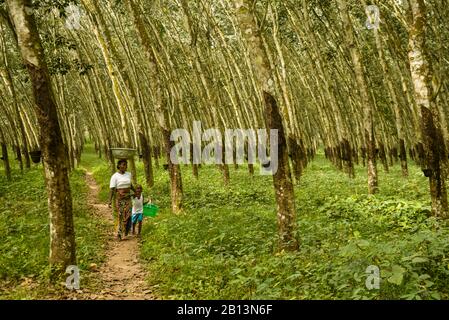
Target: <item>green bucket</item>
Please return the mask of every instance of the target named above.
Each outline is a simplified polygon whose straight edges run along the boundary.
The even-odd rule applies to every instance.
[[[143,212],[144,216],[149,217],[155,217],[157,214],[159,210],[159,208],[157,205],[153,204],[145,204],[143,208]]]

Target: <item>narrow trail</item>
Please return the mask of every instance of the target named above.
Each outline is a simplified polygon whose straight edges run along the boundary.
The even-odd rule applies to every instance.
[[[94,293],[86,293],[81,299],[108,300],[152,300],[156,299],[151,290],[147,285],[145,281],[145,271],[139,261],[138,254],[140,251],[140,244],[137,238],[133,236],[129,236],[120,242],[115,240],[113,227],[111,227],[110,236],[106,245],[106,257],[105,262],[97,267],[99,286],[98,291]],[[86,175],[86,181],[89,187],[87,202],[89,206],[93,208],[93,211],[96,216],[109,222],[111,226],[115,226],[111,213],[111,209],[105,204],[101,203],[98,196],[100,188],[94,179],[92,173],[88,172]]]

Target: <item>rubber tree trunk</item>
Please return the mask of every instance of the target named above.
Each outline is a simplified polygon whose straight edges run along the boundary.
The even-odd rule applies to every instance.
[[[17,99],[16,91],[15,89],[13,80],[11,74],[11,70],[9,64],[8,56],[6,52],[4,52],[4,63],[6,67],[6,70],[0,70],[0,72],[2,75],[13,99],[13,105],[16,115],[17,122],[19,126],[20,132],[20,137],[25,160],[26,167],[28,170],[31,166],[30,158],[28,148],[28,143],[27,143],[25,127],[21,117],[19,105]],[[21,171],[23,170],[23,166],[21,162]],[[19,158],[21,161],[22,157]]]
[[[346,172],[350,178],[355,178],[355,173],[354,169],[353,156],[350,144],[348,140],[347,139],[343,139],[340,144],[342,160],[344,161],[345,167]]]
[[[225,186],[228,186],[230,182],[230,176],[229,165],[225,163],[225,154],[223,151],[223,147],[225,144],[225,142],[223,138],[222,143],[220,149],[221,154],[221,158],[222,164],[219,164],[218,166],[222,173],[223,178],[223,182]],[[236,160],[235,153],[234,154],[234,161]]]
[[[156,118],[162,133],[164,142],[170,178],[172,210],[175,213],[179,213],[182,209],[183,190],[182,185],[182,180],[180,166],[173,163],[170,158],[171,149],[173,148],[175,143],[170,138],[171,135],[167,107],[162,105],[163,94],[160,68],[158,60],[155,55],[159,53],[152,45],[154,39],[150,38],[145,28],[145,24],[143,19],[143,15],[139,7],[135,2],[130,0],[126,2],[129,10],[132,15],[134,25],[137,31],[138,36],[141,43],[144,48],[148,58],[151,62],[150,67],[151,82],[150,84],[151,88],[155,94],[155,104]]]
[[[75,237],[72,210],[72,199],[68,175],[67,150],[62,140],[61,131],[58,119],[57,108],[49,74],[38,32],[32,11],[33,6],[30,0],[7,0],[6,2],[15,28],[23,61],[27,68],[31,79],[34,98],[34,105],[40,129],[40,144],[42,152],[50,218],[50,252],[49,259],[53,269],[57,273],[64,271],[67,266],[76,264],[75,243]]]
[[[199,178],[198,173],[198,164],[193,163],[193,156],[194,146],[192,142],[190,145],[190,150],[191,160],[190,158],[192,165],[192,173],[196,180],[197,179]]]
[[[408,169],[407,158],[407,154],[405,146],[405,142],[404,139],[400,139],[399,144],[399,150],[400,148],[399,156],[401,164],[402,175],[405,177],[408,177]]]
[[[254,175],[254,165],[249,163],[248,166],[248,172],[251,177],[255,176]]]
[[[155,160],[155,165],[158,170],[160,167],[159,161],[160,155],[160,147],[156,146],[158,147],[154,147],[154,152],[153,152]]]
[[[139,137],[142,150],[142,158],[144,165],[144,172],[147,186],[151,189],[154,185],[154,178],[152,165],[152,161],[151,148],[148,143],[148,141],[144,133],[140,132],[139,133]]]
[[[290,136],[288,139],[289,143],[289,147],[292,163],[293,171],[296,182],[296,184],[299,184],[302,173],[303,167],[301,156],[302,154],[300,147],[294,138]]]
[[[445,183],[445,173],[447,162],[446,151],[440,124],[438,109],[433,98],[432,75],[432,67],[431,62],[426,51],[426,9],[424,0],[410,0],[410,6],[413,19],[409,32],[409,60],[414,89],[415,100],[420,110],[421,131],[423,140],[423,170],[425,174],[429,179],[432,208],[433,215],[447,218],[448,212],[447,193]]]
[[[399,143],[398,146],[401,151],[403,146],[400,144],[404,144],[404,139],[403,120],[401,115],[399,101],[391,76],[391,72],[389,72],[388,65],[385,58],[383,45],[382,40],[376,28],[374,32],[379,59],[384,75],[391,100],[390,102],[394,110],[397,131]],[[401,163],[402,174],[405,178],[408,176],[407,159],[406,152],[402,154]],[[393,166],[393,164],[390,165]]]
[[[381,142],[379,145],[379,157],[382,163],[385,173],[389,173],[389,168],[387,160],[385,148],[383,144]]]
[[[11,169],[9,161],[8,152],[6,143],[2,142],[1,144],[2,154],[2,159],[4,166],[5,170],[5,174],[7,178],[8,182],[12,180],[11,175]]]
[[[16,154],[17,158],[18,163],[19,161],[19,166],[22,173],[23,173],[23,160],[21,150],[19,146],[18,145],[16,146],[15,147]]]
[[[241,32],[246,42],[258,84],[262,100],[265,106],[266,124],[268,130],[273,129],[278,130],[278,166],[277,170],[273,175],[273,182],[277,207],[277,215],[279,246],[279,250],[297,250],[299,245],[295,236],[296,224],[296,216],[293,183],[289,164],[287,143],[282,118],[279,112],[277,102],[274,96],[275,89],[274,82],[275,77],[270,67],[269,59],[264,47],[261,35],[256,22],[256,18],[252,11],[254,3],[250,0],[235,0],[236,15]]]
[[[169,175],[170,176],[171,194],[171,199],[172,211],[175,213],[179,213],[182,209],[183,190],[182,183],[181,173],[181,169],[179,164],[174,164],[171,160],[170,153],[172,149],[175,145],[175,142],[170,139],[171,134],[169,130],[162,129],[164,138],[165,147],[165,151],[167,159]]]
[[[265,113],[267,116],[267,128],[278,130],[278,168],[273,177],[275,191],[278,210],[277,216],[278,220],[278,233],[280,237],[280,247],[283,249],[296,250],[299,246],[293,232],[296,227],[296,218],[294,192],[288,157],[288,151],[282,119],[275,99],[269,92],[264,92],[265,104]]]
[[[365,145],[367,149],[366,156],[368,172],[368,194],[374,194],[378,192],[378,180],[375,148],[375,140],[373,116],[374,108],[373,104],[369,96],[367,81],[365,77],[362,61],[362,56],[355,40],[354,31],[347,8],[347,0],[338,0],[338,3],[345,33],[345,37],[346,45],[349,49],[353,64],[356,81],[363,110],[363,114],[364,118],[363,122],[364,126],[364,135]]]

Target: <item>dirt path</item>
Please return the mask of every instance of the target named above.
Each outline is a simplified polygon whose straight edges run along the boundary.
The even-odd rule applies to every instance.
[[[98,267],[98,278],[100,287],[96,293],[90,293],[83,297],[89,299],[112,300],[154,300],[155,296],[151,294],[151,289],[147,287],[145,280],[145,272],[138,259],[138,255],[140,247],[139,240],[133,236],[128,236],[125,240],[119,241],[115,240],[113,227],[111,227],[110,236],[106,245],[106,259],[104,263]],[[88,205],[92,207],[95,214],[96,215],[114,225],[111,210],[107,205],[100,202],[98,196],[99,192],[99,188],[91,173],[86,173],[86,181],[89,187],[88,200]]]

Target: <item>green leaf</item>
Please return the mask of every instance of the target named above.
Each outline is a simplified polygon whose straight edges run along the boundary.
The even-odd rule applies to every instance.
[[[369,242],[369,241],[362,239],[360,240],[359,240],[357,244],[358,244],[359,247],[364,248],[368,247],[370,243]]]
[[[423,257],[416,257],[412,259],[411,263],[419,263],[428,262],[428,259]]]
[[[401,284],[403,280],[403,276],[406,271],[407,270],[402,267],[397,265],[394,265],[392,269],[392,275],[393,276],[389,277],[388,282],[398,285],[402,285]]]
[[[437,300],[441,300],[441,297],[439,293],[437,292],[433,292],[431,295],[431,297]]]

